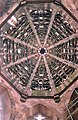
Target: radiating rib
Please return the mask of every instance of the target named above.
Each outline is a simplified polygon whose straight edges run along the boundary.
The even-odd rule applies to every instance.
[[[0,56],[3,56],[7,54],[8,53],[2,53],[4,52],[0,53]]]
[[[53,93],[54,95],[56,91],[55,90],[55,86],[53,81],[52,76],[50,72],[50,70],[47,63],[45,56],[43,56],[44,62],[48,76],[48,77],[50,81],[50,85]]]
[[[28,20],[30,23],[30,25],[34,33],[38,43],[41,48],[43,46],[41,44],[38,36],[35,28],[34,27],[34,23],[33,25],[32,19],[29,12],[26,8],[26,6],[24,9],[26,13]]]
[[[39,54],[34,54],[32,55],[31,55],[21,59],[18,59],[16,62],[12,62],[5,66],[0,69],[4,69],[8,68],[13,65],[18,64],[26,60],[36,56],[37,55]]]
[[[53,22],[55,17],[56,11],[54,8],[53,10],[50,22],[47,33],[45,37],[44,44],[43,46],[45,46],[45,45],[47,41],[48,35],[50,31],[50,30],[52,27]]]
[[[53,55],[54,54],[50,54],[48,53],[46,54],[53,58],[65,64],[78,70],[78,65],[72,62],[58,57]]]
[[[29,82],[27,86],[27,88],[31,86],[31,83],[34,77],[38,67],[41,59],[41,56],[40,56],[34,69],[30,77]]]
[[[54,44],[47,48],[48,50],[53,48],[61,44],[68,42],[68,41],[73,39],[74,38],[78,35],[78,30],[76,33],[62,40],[61,40],[58,42]]]
[[[38,49],[37,48],[29,44],[25,43],[26,42],[19,40],[21,39],[15,38],[12,37],[12,36],[1,34],[3,35],[0,35],[2,37],[4,37],[13,41],[17,43],[19,43],[23,45],[27,45],[26,46],[34,49]]]

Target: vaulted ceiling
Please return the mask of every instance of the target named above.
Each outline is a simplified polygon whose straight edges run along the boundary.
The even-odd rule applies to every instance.
[[[78,79],[78,14],[75,8],[73,12],[73,2],[70,1],[68,2],[72,4],[65,3],[68,1],[52,0],[42,0],[44,1],[38,0],[32,0],[24,1],[26,0],[20,2],[19,0],[18,2],[12,1],[12,3],[11,4],[9,0],[9,3],[5,13],[5,10],[1,8],[0,13],[1,13],[0,22],[0,67],[1,69],[0,74],[3,80],[11,86],[13,90],[13,95],[15,90],[16,96],[20,95],[19,99],[23,102],[27,101],[27,103],[21,103],[20,101],[18,102],[20,106],[23,104],[27,106],[29,108],[27,104],[31,106],[31,102],[32,103],[34,107],[36,104],[41,104],[41,103],[45,104],[49,107],[48,103],[52,104],[52,108],[54,111],[54,106],[56,106],[58,113],[63,114],[61,110],[63,110],[63,105],[60,106],[60,108],[60,112],[58,107],[61,103],[60,100],[64,102],[62,98],[64,95]],[[6,6],[6,2],[2,2],[2,6]],[[57,116],[57,118],[61,118],[59,114]],[[58,105],[54,102],[60,102]],[[28,100],[32,98],[32,101]],[[49,101],[53,99],[55,101]],[[44,99],[46,99],[45,103]],[[76,14],[73,13],[75,12]]]

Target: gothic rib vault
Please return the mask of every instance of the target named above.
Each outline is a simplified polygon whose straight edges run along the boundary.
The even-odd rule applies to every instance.
[[[21,1],[15,8],[9,16],[1,23],[0,28],[0,66],[1,70],[0,74],[18,93],[21,97],[21,101],[25,101],[28,98],[44,98],[53,99],[57,102],[61,101],[60,100],[60,96],[78,79],[78,19],[58,0],[43,0],[43,2],[41,1],[29,1]]]

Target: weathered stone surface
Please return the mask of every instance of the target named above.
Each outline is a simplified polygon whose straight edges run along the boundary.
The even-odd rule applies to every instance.
[[[71,87],[64,95],[61,99],[60,103],[58,103],[58,104],[53,101],[55,100],[51,100],[45,99],[47,100],[39,99],[30,99],[25,102],[26,103],[21,103],[20,100],[20,96],[7,84],[4,79],[0,77],[0,94],[4,100],[5,108],[4,112],[5,114],[5,120],[26,120],[31,116],[32,116],[37,113],[40,112],[46,115],[52,120],[56,120],[56,116],[61,120],[65,120],[65,116],[66,112],[65,110],[66,108],[65,103],[67,106],[70,100],[70,98],[73,92],[74,88],[78,86],[78,82],[77,82],[73,85]],[[76,16],[77,18],[78,14],[75,8],[76,4],[77,6],[76,0],[75,1],[74,3],[76,3],[74,7],[73,2],[70,1],[72,0],[62,0],[67,7],[68,5],[68,7],[73,13],[74,15],[76,12]],[[0,0],[0,12],[2,12],[4,7],[6,6],[7,0]],[[7,93],[8,90],[8,95]]]

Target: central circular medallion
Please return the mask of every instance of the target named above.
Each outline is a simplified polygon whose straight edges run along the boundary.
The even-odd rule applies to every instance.
[[[40,51],[41,54],[45,54],[45,52],[46,52],[44,48],[41,48]]]
[[[38,52],[39,52],[40,55],[42,55],[46,54],[47,51],[46,48],[40,48]]]

